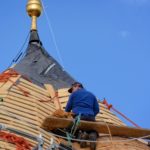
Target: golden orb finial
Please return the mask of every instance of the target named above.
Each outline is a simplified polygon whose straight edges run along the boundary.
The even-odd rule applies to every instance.
[[[42,5],[40,0],[28,0],[28,2],[26,8],[27,11],[29,16],[32,17],[32,21],[31,30],[37,30],[37,16],[38,18],[41,14],[42,10]]]

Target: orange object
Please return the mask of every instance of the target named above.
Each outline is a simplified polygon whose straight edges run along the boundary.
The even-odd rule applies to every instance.
[[[128,121],[136,127],[139,128],[141,127],[139,126],[130,119],[127,117],[122,113],[121,112],[114,108],[112,104],[108,104],[108,103],[106,99],[104,99],[102,103],[110,110],[111,109],[120,115]]]
[[[0,139],[5,141],[16,145],[16,150],[31,150],[31,146],[32,146],[28,141],[21,137],[18,137],[17,135],[10,133],[2,131],[0,131]]]
[[[30,93],[17,86],[17,84],[9,78],[14,77],[16,77],[20,74],[13,69],[9,69],[7,70],[1,74],[0,75],[0,82],[5,82],[6,83],[8,81],[12,82],[13,84],[14,85],[21,91],[23,92],[25,96],[28,96]]]
[[[113,107],[112,104],[108,104],[107,100],[104,98],[103,102],[102,102],[105,106],[106,104],[106,106],[109,110]]]

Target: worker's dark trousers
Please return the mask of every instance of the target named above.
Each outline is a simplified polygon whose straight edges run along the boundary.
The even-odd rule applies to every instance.
[[[87,115],[89,116],[82,116],[81,115],[80,120],[87,121],[93,121],[91,122],[95,121],[95,117],[93,116]],[[85,132],[89,133],[88,134],[92,133],[96,133],[98,138],[98,133],[94,130],[89,130]],[[79,116],[75,116],[75,118],[77,117]]]
[[[81,120],[90,121],[95,121],[95,117],[91,116],[81,116],[80,120],[81,118]]]

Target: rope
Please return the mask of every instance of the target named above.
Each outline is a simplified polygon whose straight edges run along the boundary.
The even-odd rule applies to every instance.
[[[108,104],[107,100],[105,98],[102,103],[110,110],[111,109],[120,115],[127,120],[136,127],[138,128],[142,128],[134,122],[123,114],[124,113],[119,112],[118,110],[114,108],[112,104]]]
[[[58,57],[63,68],[63,71],[65,69],[63,60],[59,49],[57,44],[55,35],[52,27],[51,22],[46,11],[45,6],[43,1],[41,0],[42,5],[44,13],[46,17],[46,20],[48,24],[50,33],[51,33],[53,42],[54,42],[54,44]]]
[[[104,120],[104,121],[106,125],[110,136],[110,140],[111,142],[110,146],[114,146],[113,147],[115,150],[115,145],[114,145],[112,136],[110,128],[107,122]],[[108,146],[107,145],[107,147],[108,147]]]
[[[68,144],[70,147],[72,144],[71,139],[72,141],[72,135],[67,132],[66,133]]]
[[[127,142],[134,141],[139,139],[143,139],[148,138],[150,137],[150,135],[146,135],[148,136],[144,136],[137,138],[132,138],[124,140],[112,140],[113,143]],[[104,140],[98,141],[84,140],[79,139],[71,138],[72,141],[80,142],[84,142],[97,143],[109,143],[112,141],[108,141]],[[49,132],[48,133],[59,138],[66,139],[67,141],[68,138],[64,136],[62,136]]]
[[[109,126],[105,120],[103,118],[103,120],[107,127],[110,138],[111,143],[113,146],[113,142],[111,141],[113,141],[111,131]]]
[[[9,66],[7,67],[10,68],[11,67],[13,63],[18,61],[19,59],[23,54],[23,51],[22,53],[24,46],[25,48],[25,45],[27,42],[30,32],[27,34],[27,38],[26,36],[25,40],[23,44],[19,50],[17,54],[11,62]]]
[[[80,123],[81,114],[80,114],[76,117],[78,118],[75,118],[72,128],[70,133],[72,133],[70,134],[74,136],[74,135]]]

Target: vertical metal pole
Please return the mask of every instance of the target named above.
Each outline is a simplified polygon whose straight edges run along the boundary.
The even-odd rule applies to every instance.
[[[42,135],[40,133],[38,140],[38,150],[43,150],[44,141]]]

